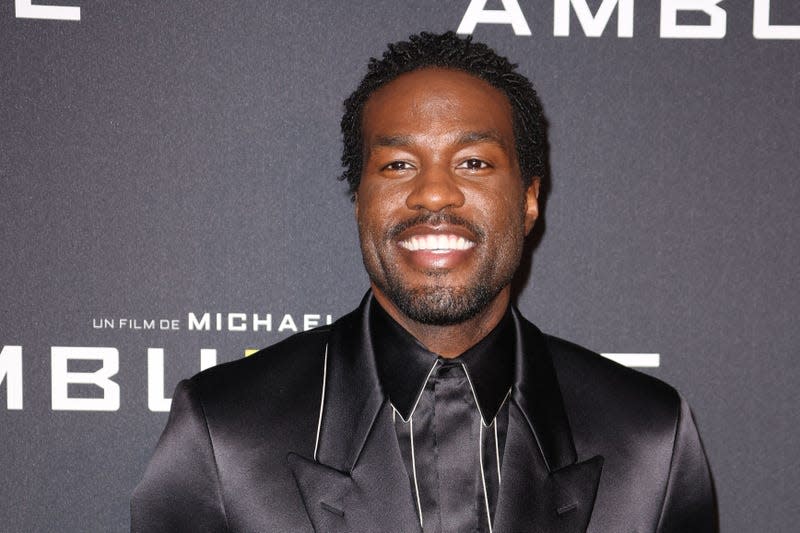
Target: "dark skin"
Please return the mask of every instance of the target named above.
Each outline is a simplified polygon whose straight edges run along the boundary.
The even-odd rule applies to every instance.
[[[371,95],[363,112],[364,165],[355,205],[364,262],[368,271],[374,296],[386,311],[429,350],[444,357],[456,357],[481,340],[498,324],[510,302],[510,280],[518,265],[525,236],[530,232],[538,215],[539,177],[533,177],[530,187],[523,186],[515,145],[511,108],[506,96],[488,83],[462,71],[428,67],[402,75]],[[393,284],[407,293],[425,295],[410,299],[424,308],[426,302],[441,303],[440,295],[466,295],[463,300],[472,302],[471,291],[486,290],[488,301],[474,316],[454,324],[438,325],[419,321],[404,312],[386,288]]]

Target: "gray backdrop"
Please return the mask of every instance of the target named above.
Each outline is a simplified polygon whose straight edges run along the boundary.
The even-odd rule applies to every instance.
[[[421,30],[457,29],[471,0],[236,2],[203,1],[103,2],[88,0],[1,0],[0,5],[0,297],[0,472],[0,531],[124,531],[128,526],[128,500],[166,420],[160,378],[168,396],[177,381],[200,370],[202,349],[226,362],[287,336],[296,327],[337,318],[355,306],[368,284],[360,262],[352,210],[339,174],[341,102],[364,73],[367,58],[381,53],[385,44]],[[798,439],[798,275],[798,159],[800,2],[793,0],[697,1],[707,12],[682,11],[672,18],[705,38],[673,38],[660,28],[676,0],[634,2],[631,37],[619,37],[616,11],[599,37],[588,37],[575,8],[568,9],[569,36],[555,36],[554,10],[567,0],[490,1],[484,8],[511,11],[518,5],[532,35],[517,35],[511,24],[477,24],[474,34],[517,62],[537,84],[550,124],[552,179],[540,235],[517,304],[544,330],[605,353],[658,353],[661,364],[644,370],[675,385],[691,402],[712,464],[724,532],[795,531],[800,517]],[[594,14],[606,2],[577,0]]]

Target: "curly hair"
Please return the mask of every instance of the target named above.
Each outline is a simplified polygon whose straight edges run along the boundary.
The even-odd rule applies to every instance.
[[[547,153],[546,122],[543,115],[541,103],[532,84],[526,77],[515,71],[517,65],[510,62],[483,43],[472,42],[471,35],[463,38],[450,31],[443,34],[423,32],[410,36],[408,40],[389,44],[381,59],[371,58],[368,65],[368,71],[357,88],[344,102],[344,113],[340,123],[343,139],[342,165],[345,169],[339,179],[347,181],[351,198],[356,193],[361,179],[363,159],[362,116],[365,104],[374,92],[403,74],[426,67],[436,67],[463,71],[487,82],[507,95],[511,108],[517,156],[524,185],[528,186],[535,175],[545,180],[547,169]]]

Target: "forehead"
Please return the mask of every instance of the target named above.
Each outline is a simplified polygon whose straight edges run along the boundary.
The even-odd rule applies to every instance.
[[[472,131],[493,131],[513,142],[512,112],[508,99],[504,93],[487,82],[463,71],[432,67],[418,70],[403,74],[376,91],[367,100],[362,117],[362,125],[366,144],[374,135],[413,135],[421,132],[456,135]]]

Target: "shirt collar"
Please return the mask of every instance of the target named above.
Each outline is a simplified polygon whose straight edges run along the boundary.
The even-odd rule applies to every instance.
[[[463,363],[484,422],[487,426],[492,422],[513,384],[515,343],[514,322],[509,307],[497,326],[482,340],[454,359],[445,359],[430,351],[400,325],[376,302],[370,307],[369,326],[379,379],[385,393],[394,407],[406,421],[410,418],[430,375],[438,364]]]

